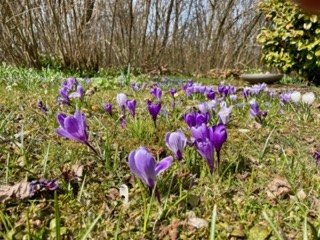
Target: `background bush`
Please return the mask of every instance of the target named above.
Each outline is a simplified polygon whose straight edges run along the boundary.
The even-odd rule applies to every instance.
[[[294,4],[290,1],[284,0],[267,0],[259,4],[260,9],[263,13],[267,22],[266,26],[262,28],[260,33],[258,36],[258,41],[263,44],[263,58],[269,65],[277,68],[281,71],[285,73],[297,72],[298,74],[319,85],[320,83],[320,19],[318,15],[313,15],[304,13]]]

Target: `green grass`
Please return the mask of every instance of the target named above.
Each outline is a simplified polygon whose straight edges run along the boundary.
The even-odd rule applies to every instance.
[[[158,115],[156,130],[147,111],[146,100],[151,98],[148,88],[134,93],[130,87],[120,86],[118,79],[121,74],[94,76],[91,84],[86,84],[75,74],[86,90],[96,86],[96,91],[77,104],[79,109],[86,114],[90,142],[102,157],[103,161],[97,159],[91,150],[79,143],[59,137],[53,130],[59,126],[56,120],[57,113],[73,114],[76,107],[60,106],[57,102],[58,90],[62,81],[72,75],[49,70],[37,71],[1,66],[0,72],[0,185],[12,185],[23,180],[53,179],[59,176],[60,188],[54,193],[45,190],[31,199],[0,204],[0,236],[4,239],[59,239],[91,239],[171,239],[175,236],[179,239],[226,239],[242,235],[246,239],[256,239],[251,230],[262,226],[269,234],[267,239],[317,239],[320,225],[319,212],[320,189],[319,167],[314,164],[311,149],[320,142],[319,127],[319,110],[315,107],[319,102],[319,89],[310,88],[316,95],[316,101],[313,105],[308,119],[296,116],[305,112],[302,107],[297,113],[289,106],[284,106],[284,115],[279,115],[279,100],[270,100],[266,94],[256,97],[262,110],[269,110],[263,126],[255,124],[255,120],[249,118],[249,105],[233,109],[231,121],[227,125],[228,139],[221,152],[222,164],[212,177],[209,173],[206,163],[194,149],[189,147],[184,152],[184,161],[174,163],[168,170],[159,176],[157,184],[162,200],[161,206],[150,196],[147,188],[131,173],[127,163],[128,154],[140,146],[146,146],[158,160],[172,154],[165,144],[164,135],[180,128],[190,138],[190,133],[183,119],[183,114],[189,111],[188,106],[197,107],[198,103],[207,100],[201,96],[189,99],[181,91],[179,96],[183,101],[173,110],[171,106],[172,98],[167,90],[180,87],[188,78],[179,76],[171,77],[173,83],[163,83],[162,77],[157,80],[162,85],[163,93],[162,105],[168,116]],[[127,128],[121,128],[118,120],[121,113],[116,102],[116,94],[120,92],[126,93],[129,99],[137,99],[136,120],[127,115]],[[270,199],[267,194],[270,182],[277,176],[285,177],[290,185],[291,191],[283,198]],[[208,227],[198,229],[188,224],[188,217],[191,210],[196,217],[208,221]],[[119,192],[122,183],[129,187],[129,204],[124,204]],[[84,166],[84,175],[78,179],[71,170],[75,164]],[[131,81],[152,85],[148,76],[131,76]],[[102,108],[107,101],[113,104],[114,118],[110,117]],[[36,106],[38,98],[48,106],[49,112],[46,116]],[[203,79],[192,79],[203,84],[217,85],[221,80]],[[241,86],[246,84],[236,80],[225,80],[226,84]],[[236,104],[242,102],[241,92],[237,92],[238,98]],[[95,85],[95,77],[103,80]],[[270,107],[265,106],[264,102],[270,102]],[[304,87],[303,92],[310,90]]]

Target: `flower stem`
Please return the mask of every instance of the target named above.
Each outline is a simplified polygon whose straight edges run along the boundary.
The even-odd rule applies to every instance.
[[[85,144],[95,153],[95,154],[99,159],[99,160],[103,161],[102,157],[101,157],[97,151],[88,143]]]

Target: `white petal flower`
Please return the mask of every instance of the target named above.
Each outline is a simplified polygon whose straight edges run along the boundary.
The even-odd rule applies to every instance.
[[[125,108],[127,99],[126,95],[123,93],[118,93],[116,99],[117,97],[117,101],[119,105],[122,109]]]
[[[302,102],[308,105],[311,105],[315,100],[315,96],[313,92],[307,92],[309,93],[305,93],[302,97]]]
[[[301,97],[301,93],[297,91],[293,91],[295,92],[291,93],[290,97],[292,101],[292,102],[297,103],[300,101]]]

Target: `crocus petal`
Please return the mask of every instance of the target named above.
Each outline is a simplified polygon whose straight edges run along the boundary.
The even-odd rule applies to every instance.
[[[170,156],[168,157],[167,157],[163,159],[158,163],[156,165],[155,169],[156,175],[157,175],[169,168],[171,166],[173,159],[173,158],[174,157]]]
[[[166,144],[169,149],[176,155],[178,161],[182,159],[182,153],[186,144],[186,139],[182,131],[180,130],[179,132],[167,133],[166,136]]]
[[[81,129],[79,124],[76,119],[71,117],[67,117],[65,120],[65,130],[67,131],[79,141],[82,142],[86,142],[86,140],[84,136],[83,131]]]
[[[64,128],[65,128],[64,125],[64,121],[67,116],[65,114],[59,113],[57,116],[57,120],[61,127]]]
[[[138,170],[142,178],[140,179],[143,181],[150,187],[153,188],[156,180],[156,175],[155,170],[156,162],[154,158],[145,148],[141,147],[135,152],[135,153],[134,157],[136,169]]]
[[[208,129],[205,123],[201,124],[200,126],[196,127],[191,127],[191,131],[192,135],[197,141],[199,140],[203,140],[208,137]]]
[[[224,124],[219,124],[219,125],[211,127],[209,130],[209,137],[213,144],[217,152],[221,152],[220,151],[224,142],[226,142],[227,138],[227,133],[226,128]]]
[[[132,151],[129,155],[129,166],[131,170],[136,176],[142,180],[143,180],[143,176],[139,170],[137,169],[135,161],[135,157],[136,151]]]
[[[86,128],[87,128],[85,120],[86,120],[86,119],[85,115],[80,112],[81,111],[76,111],[74,115],[75,120],[76,119],[79,126],[79,131],[84,134],[87,138]]]
[[[67,131],[68,130],[62,129],[55,129],[54,131],[59,135],[65,138],[66,138],[77,141],[82,143],[84,142],[80,141],[80,139]]]
[[[213,172],[214,162],[214,146],[212,142],[207,139],[206,140],[197,142],[196,144],[196,148],[197,150],[200,154],[207,162],[210,169],[211,173]]]
[[[315,96],[313,92],[307,92],[309,93],[305,93],[302,97],[302,102],[308,105],[311,105],[315,100]]]
[[[118,93],[116,97],[117,101],[117,102],[121,109],[124,110],[124,109],[126,105],[127,98],[125,94],[123,93],[119,93],[119,95]]]

